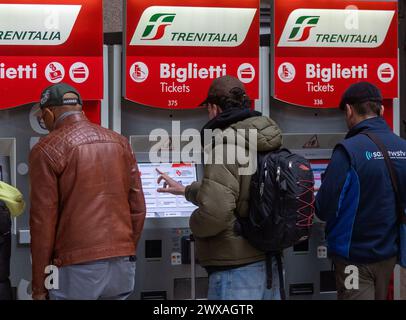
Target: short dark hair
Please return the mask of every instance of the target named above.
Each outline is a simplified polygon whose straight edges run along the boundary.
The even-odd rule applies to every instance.
[[[210,97],[208,98],[208,102],[218,105],[223,111],[231,109],[243,109],[250,108],[251,106],[251,102],[248,96],[241,88],[235,88],[231,89],[230,92],[231,96],[222,96]]]
[[[370,101],[366,101],[366,102],[351,104],[351,105],[354,109],[358,115],[362,116],[369,115],[376,115],[380,116],[382,106],[380,102]]]
[[[222,110],[235,109],[241,109],[250,108],[251,102],[246,92],[244,84],[237,78],[229,75],[224,76],[220,77],[213,80],[208,91],[208,94],[206,98],[199,106],[206,106],[209,104],[215,104],[219,106]]]

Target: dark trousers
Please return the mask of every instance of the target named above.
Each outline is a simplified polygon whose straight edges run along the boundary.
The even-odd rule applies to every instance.
[[[11,220],[8,209],[4,204],[0,202],[0,300],[11,300],[12,296],[11,287],[9,278],[10,274],[10,268],[11,246]]]
[[[341,300],[386,300],[391,277],[397,261],[396,256],[387,260],[375,263],[367,264],[360,264],[354,263],[338,258],[333,258],[335,269],[338,299]],[[358,289],[353,287],[355,281],[358,285]],[[358,271],[358,278],[357,274],[354,270]],[[345,272],[347,268],[347,273]]]

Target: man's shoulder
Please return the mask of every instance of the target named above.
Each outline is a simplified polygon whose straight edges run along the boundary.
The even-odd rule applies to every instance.
[[[87,125],[93,129],[96,132],[103,136],[107,139],[116,140],[121,142],[126,141],[126,138],[120,134],[112,130],[101,126],[97,124],[88,122]]]
[[[395,132],[390,131],[391,140],[392,138],[393,140],[393,141],[405,147],[406,147],[406,140],[403,138],[394,133]]]
[[[60,137],[62,137],[65,142],[65,146],[69,148],[75,147],[80,145],[87,144],[111,142],[123,144],[126,142],[126,138],[119,134],[109,129],[103,127],[97,124],[87,121],[82,121],[84,122],[79,122],[71,126],[64,128],[58,133]]]
[[[55,131],[50,132],[47,136],[42,137],[32,149],[32,153],[43,152],[47,154],[57,155],[61,156],[70,150],[80,145],[101,142],[112,142],[121,144],[124,148],[126,143],[128,143],[127,139],[123,136],[113,131],[93,123],[87,122],[76,123],[75,125],[63,127]]]
[[[40,139],[32,148],[29,154],[29,161],[31,166],[39,161],[43,162],[44,161],[45,161],[50,164],[54,163],[55,155],[54,157],[55,152],[55,148],[49,142],[53,140],[53,136],[48,135],[41,138]]]
[[[58,141],[60,141],[60,138],[57,132],[50,132],[49,134],[40,138],[37,143],[33,146],[31,151],[31,155],[40,153],[44,153],[46,154],[48,150],[53,149],[54,149],[53,145],[58,145]]]
[[[369,138],[365,135],[360,133],[359,134],[346,138],[338,143],[336,147],[340,147],[346,151],[351,151],[348,149],[358,149],[364,145],[364,144],[369,142]]]

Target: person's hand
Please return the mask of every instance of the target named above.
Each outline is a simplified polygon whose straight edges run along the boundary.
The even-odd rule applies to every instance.
[[[158,169],[155,170],[161,175],[157,178],[157,183],[160,184],[162,180],[164,183],[163,188],[159,188],[158,187],[157,192],[164,193],[170,193],[174,195],[185,195],[185,186],[177,182],[166,174],[162,172]]]

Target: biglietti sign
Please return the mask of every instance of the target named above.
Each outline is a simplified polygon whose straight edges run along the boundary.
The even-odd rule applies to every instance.
[[[338,106],[340,98],[344,90],[352,83],[360,81],[368,81],[377,85],[382,91],[385,98],[397,98],[398,88],[397,1],[346,1],[332,0],[327,2],[319,0],[305,1],[290,1],[276,0],[274,18],[275,27],[274,58],[274,97],[284,101],[306,107],[323,108],[334,108]]]
[[[176,1],[172,0],[149,1],[143,0],[127,0],[126,17],[126,83],[125,98],[149,106],[163,108],[195,108],[203,101],[212,80],[227,74],[234,75],[244,82],[248,93],[253,100],[258,98],[259,66],[259,0],[234,1],[230,0],[213,1],[191,0]]]
[[[40,93],[47,86],[64,81],[71,84],[79,90],[85,100],[100,100],[103,96],[103,59],[102,0],[67,0],[62,2],[57,0],[31,0],[26,2],[13,0],[0,4],[0,108],[7,108],[38,101]]]

